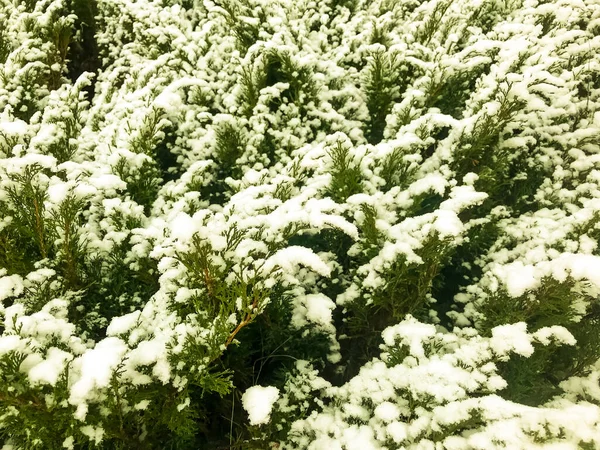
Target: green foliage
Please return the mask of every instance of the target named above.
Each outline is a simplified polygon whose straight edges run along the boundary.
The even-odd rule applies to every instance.
[[[242,318],[237,327],[230,332],[225,345],[231,344],[240,330],[254,320],[268,301],[271,290],[261,285],[261,267],[234,268],[233,263],[228,261],[227,254],[235,249],[244,237],[244,232],[240,230],[235,225],[225,234],[226,248],[214,252],[210,243],[196,235],[193,239],[193,252],[178,254],[178,261],[185,266],[189,274],[191,288],[200,289],[199,295],[195,296],[189,305],[201,320],[222,320],[225,327],[227,319],[233,314],[240,314]],[[226,263],[220,266],[214,262],[217,258]],[[187,311],[183,310],[179,314],[186,315]]]
[[[155,150],[161,139],[161,133],[160,133],[162,126],[161,122],[162,116],[161,112],[155,108],[151,108],[148,114],[145,116],[137,133],[129,127],[128,131],[130,136],[134,136],[131,140],[131,148],[136,153],[142,153],[149,156],[155,156]]]
[[[509,385],[502,393],[504,397],[516,402],[534,406],[543,404],[561,391],[559,384],[571,376],[585,376],[591,361],[596,361],[600,351],[600,333],[598,329],[597,305],[580,293],[572,279],[561,282],[549,278],[543,280],[539,289],[516,298],[500,293],[488,298],[481,309],[485,316],[481,329],[487,332],[495,326],[511,323],[526,322],[531,331],[550,326],[563,326],[572,333],[577,341],[577,346],[537,346],[533,355],[529,357],[516,356],[500,365],[500,372]],[[576,310],[582,302],[592,306],[588,313],[581,317]]]
[[[245,53],[259,38],[260,27],[259,24],[264,23],[266,17],[262,10],[253,6],[248,0],[221,0],[213,2],[222,9],[221,11],[229,28],[233,33],[237,40],[240,49]],[[257,17],[254,15],[258,12]]]
[[[452,253],[451,243],[434,235],[424,243],[418,254],[423,260],[422,264],[409,263],[404,256],[399,256],[381,275],[383,282],[380,287],[346,305],[349,312],[344,319],[343,329],[342,352],[348,362],[343,379],[347,380],[356,374],[358,368],[378,354],[383,330],[410,314],[426,322],[430,320],[429,309],[434,300],[430,294],[435,290],[439,290],[439,272],[447,264]],[[365,241],[363,247],[366,255],[375,256],[381,248],[381,236],[374,227],[373,211],[363,207],[365,219],[361,230]]]
[[[85,244],[79,231],[79,218],[86,203],[84,199],[79,199],[72,195],[69,195],[63,200],[56,211],[52,211],[52,225],[54,226],[56,235],[59,236],[58,242],[57,257],[63,276],[68,287],[76,291],[80,284],[80,266],[85,254]]]
[[[335,144],[331,146],[328,154],[331,159],[332,168],[331,173],[332,178],[328,192],[331,197],[338,202],[343,202],[350,196],[361,192],[361,174],[359,166],[360,162],[354,162],[350,150],[347,144],[338,140]]]
[[[545,347],[537,347],[535,353],[527,358],[519,355],[515,355],[506,363],[501,363],[499,368],[502,375],[507,381],[508,387],[501,393],[503,397],[516,402],[532,406],[537,406],[544,403],[560,392],[558,384],[558,379],[551,375],[557,367],[553,367],[553,350]]]
[[[72,321],[81,325],[81,332],[93,338],[98,339],[104,337],[106,333],[106,326],[109,320],[132,312],[147,302],[159,289],[158,272],[155,261],[148,258],[137,261],[137,267],[132,266],[129,255],[130,245],[122,244],[115,248],[107,257],[97,256],[86,259],[81,266],[81,295],[72,299],[72,306],[70,313]]]
[[[394,186],[398,186],[402,189],[407,187],[413,180],[411,176],[416,168],[416,165],[411,163],[404,158],[408,152],[404,149],[399,147],[394,149],[391,153],[386,156],[381,165],[380,175],[386,183],[381,190],[388,191]]]
[[[446,325],[450,323],[446,313],[452,310],[461,310],[463,305],[454,301],[455,295],[459,293],[460,289],[470,284],[471,280],[480,278],[482,274],[482,268],[472,263],[472,256],[486,253],[492,246],[498,238],[501,232],[495,220],[487,220],[473,227],[466,233],[466,238],[461,245],[457,246],[450,256],[448,263],[441,269],[437,278],[437,285],[432,288],[433,297],[437,299],[436,309],[442,322]],[[461,218],[466,221],[470,216],[478,211],[471,209],[463,213]]]
[[[272,86],[278,83],[285,83],[289,85],[280,95],[281,101],[287,101],[295,104],[300,108],[301,114],[305,113],[306,108],[311,101],[316,101],[318,93],[317,87],[312,78],[312,71],[310,67],[306,65],[301,65],[296,61],[291,52],[272,50],[268,50],[263,54],[263,59],[265,78],[265,86]],[[269,105],[270,111],[275,111],[279,106],[278,102],[272,101]]]
[[[507,150],[497,151],[496,146],[506,125],[513,119],[515,115],[523,106],[523,101],[510,94],[510,83],[498,89],[498,110],[492,114],[485,111],[479,115],[470,134],[464,134],[459,141],[455,158],[451,165],[456,172],[458,177],[463,176],[471,171],[480,175],[479,182],[486,186],[486,191],[494,193],[503,188],[503,184],[509,178],[508,171],[510,154]]]
[[[449,254],[450,246],[448,242],[434,234],[423,246],[418,253],[424,262],[416,265],[410,264],[402,257],[398,258],[386,272],[384,277],[385,282],[382,288],[374,292],[372,296],[373,305],[383,308],[390,322],[396,322],[407,314],[419,315],[420,311],[426,304],[432,289],[434,280],[442,267],[447,261]]]
[[[378,229],[376,224],[377,216],[376,208],[367,204],[362,204],[361,208],[364,218],[360,227],[361,243],[362,250],[364,254],[364,258],[365,262],[370,260],[375,257],[381,248],[384,237],[383,233]]]
[[[589,309],[588,313],[584,316],[580,322],[577,322],[568,327],[569,331],[573,334],[577,342],[574,348],[565,346],[558,348],[552,362],[557,364],[554,367],[559,370],[554,371],[552,367],[547,368],[555,383],[566,379],[573,376],[584,376],[588,374],[592,365],[600,358],[600,316],[597,304],[593,304]]]
[[[34,262],[31,258],[31,254],[36,254],[37,248],[32,242],[22,236],[17,230],[7,227],[0,230],[0,267],[5,268],[9,274],[15,274],[24,275],[30,272],[34,267]]]
[[[98,51],[98,46],[96,40],[96,26],[97,4],[96,0],[71,0],[71,10],[77,18],[74,28],[81,32],[77,35],[71,41],[67,58],[68,73],[71,80],[75,80],[84,72],[96,72],[100,66]],[[93,98],[94,88],[93,83],[87,90]]]
[[[424,45],[428,45],[435,34],[439,29],[446,13],[452,4],[453,0],[438,0],[435,5],[432,12],[426,17],[417,34],[417,38],[420,43]]]
[[[526,447],[569,440],[568,444],[597,448],[599,398],[594,388],[600,356],[599,255],[598,97],[598,10],[589,0],[576,7],[563,2],[559,15],[549,2],[390,1],[266,2],[250,0],[91,0],[0,1],[0,443],[10,449],[105,449],[347,448],[368,443],[375,447]],[[279,393],[266,423],[254,425],[245,393],[255,386],[276,387]],[[512,263],[527,265],[526,280],[533,287],[515,298],[508,273]],[[498,435],[509,424],[514,433]]]
[[[215,159],[218,166],[215,172],[214,182],[201,191],[206,194],[207,199],[216,204],[222,204],[229,198],[231,189],[225,180],[230,177],[237,179],[241,177],[242,173],[241,169],[237,163],[237,159],[243,155],[246,146],[243,131],[238,125],[230,122],[225,122],[218,126],[215,132]]]
[[[266,86],[266,72],[261,70],[256,70],[252,67],[242,67],[239,78],[239,82],[241,89],[240,99],[245,108],[243,110],[246,117],[250,117],[259,99],[261,89]]]
[[[0,22],[1,27],[0,36],[0,63],[5,63],[12,50],[10,43],[8,41],[5,29],[4,22]]]
[[[0,393],[0,413],[6,418],[0,431],[0,438],[5,442],[9,439],[23,449],[60,448],[64,439],[64,435],[74,431],[69,416],[70,411],[66,411],[55,403],[44,401],[44,395],[51,394],[48,390],[26,388],[26,378],[22,373],[19,380],[17,364],[23,361],[18,355],[10,357],[4,357],[0,365],[3,381],[9,382],[11,387],[17,387],[21,383],[21,390]],[[63,378],[58,383],[53,394],[59,398],[68,390],[67,379]],[[24,423],[28,423],[28,427],[23,427]]]
[[[365,134],[369,143],[376,144],[382,140],[384,130],[386,126],[386,117],[390,113],[393,103],[399,99],[407,85],[409,70],[407,63],[403,62],[396,53],[377,50],[370,55],[370,60],[365,70],[363,89],[366,99],[366,103],[369,113],[369,119],[366,123]]]
[[[479,8],[474,11],[469,20],[472,25],[480,28],[484,33],[488,33],[502,16],[502,13],[506,14],[511,6],[509,1],[503,4],[495,2],[486,2],[481,4]]]
[[[454,75],[448,77],[442,76],[439,82],[434,82],[434,77],[431,80],[427,90],[429,96],[425,106],[439,108],[441,113],[450,115],[456,118],[460,119],[464,110],[465,103],[469,98],[478,79],[489,70],[491,62],[467,69],[458,69]]]
[[[390,43],[388,34],[389,34],[390,25],[388,24],[378,25],[377,21],[372,21],[372,30],[371,34],[370,39],[371,44],[380,44],[387,48]]]
[[[145,214],[149,214],[152,205],[157,196],[162,180],[160,177],[160,170],[157,163],[152,159],[148,158],[144,159],[141,165],[138,169],[129,166],[127,159],[121,156],[114,168],[115,173],[124,181],[127,183],[127,189],[132,199],[144,207]]]
[[[533,292],[528,292],[518,297],[511,297],[505,292],[499,292],[489,297],[481,308],[485,318],[481,326],[483,330],[489,331],[496,326],[508,323],[526,322],[530,330],[536,330],[545,326],[556,325],[566,326],[572,323],[576,316],[575,305],[581,297],[574,288],[574,280],[560,282],[552,278],[542,279],[540,288]]]
[[[538,21],[537,21],[536,25],[541,25],[542,27],[542,35],[546,35],[553,27],[556,16],[552,13],[547,13],[546,15],[539,17]]]
[[[52,26],[50,29],[50,38],[55,48],[54,60],[49,62],[49,65],[58,64],[62,68],[64,67],[67,61],[67,56],[72,37],[72,25],[67,19],[59,18]],[[53,71],[48,84],[49,89],[57,89],[62,83],[62,73]]]
[[[331,9],[335,11],[339,9],[344,8],[348,9],[350,12],[354,12],[358,4],[358,0],[331,0]]]
[[[322,367],[329,348],[329,343],[325,335],[311,330],[309,326],[298,328],[292,325],[293,309],[293,298],[279,288],[272,293],[270,302],[259,317],[239,333],[239,344],[229,349],[220,361],[220,366],[230,369],[233,373],[232,380],[234,387],[233,398],[238,398],[250,387],[255,385],[282,384],[298,360],[311,360],[318,366]],[[230,418],[236,423],[245,421],[245,412],[240,406],[229,401],[227,397],[215,398],[211,408],[221,414],[221,419],[213,420],[213,426],[224,435],[229,435]],[[260,443],[247,441],[243,444],[249,448],[260,448]],[[233,417],[228,416],[233,408]]]
[[[35,244],[41,258],[48,257],[51,238],[51,231],[48,226],[44,216],[45,207],[44,202],[47,197],[46,190],[39,185],[39,174],[43,173],[43,168],[38,164],[33,164],[25,167],[23,173],[15,173],[8,176],[14,184],[7,188],[8,199],[11,206],[11,212],[13,216],[13,226],[19,234]]]

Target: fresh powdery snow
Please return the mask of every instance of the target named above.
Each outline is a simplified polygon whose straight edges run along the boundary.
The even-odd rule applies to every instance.
[[[54,347],[49,348],[45,359],[38,364],[37,364],[28,371],[28,376],[32,383],[47,383],[54,386],[63,372],[68,361],[72,360],[73,356],[69,353]]]
[[[282,269],[287,273],[292,274],[299,270],[301,264],[326,277],[330,275],[331,271],[328,265],[311,250],[307,248],[298,246],[293,246],[280,250],[264,262],[263,270],[266,274],[278,268]]]
[[[242,397],[242,405],[248,414],[251,425],[260,425],[268,422],[274,404],[279,396],[279,390],[275,387],[270,386],[266,387],[258,386],[253,386],[245,391]]]
[[[129,332],[135,325],[138,321],[140,317],[140,311],[134,311],[134,312],[121,316],[113,318],[110,324],[107,328],[107,335],[111,336],[115,336]]]
[[[70,389],[70,402],[75,405],[79,405],[94,397],[94,390],[100,388],[107,387],[110,383],[113,371],[119,364],[127,349],[126,344],[121,340],[115,337],[109,337],[99,342],[93,350],[89,350],[83,355],[74,361],[75,382]],[[79,418],[83,420],[84,416]]]

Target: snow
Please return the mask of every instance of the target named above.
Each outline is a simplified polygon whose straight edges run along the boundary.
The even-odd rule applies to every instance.
[[[600,257],[593,255],[584,255],[580,254],[574,255],[565,255],[561,257],[566,260],[572,276],[576,279],[580,280],[582,279],[586,279],[600,287]]]
[[[73,363],[73,367],[76,374],[73,379],[76,380],[70,388],[70,393],[69,402],[74,405],[78,405],[83,403],[90,399],[93,395],[93,389],[107,387],[111,380],[114,370],[121,362],[124,355],[127,350],[127,345],[122,340],[115,337],[108,337],[99,342],[93,349],[87,351],[81,356],[75,359]]]
[[[407,424],[397,421],[395,421],[387,425],[386,430],[391,437],[395,443],[399,444],[403,442],[407,439],[408,435]]]
[[[64,183],[57,183],[50,186],[47,191],[49,200],[54,204],[57,205],[61,204],[66,198],[70,192],[70,188],[68,184]]]
[[[97,189],[107,191],[107,193],[111,193],[118,190],[123,190],[127,188],[127,184],[117,176],[113,174],[95,174],[89,178],[89,184]]]
[[[8,135],[24,135],[27,131],[27,123],[22,120],[17,119],[13,121],[0,121],[0,133]]]
[[[449,210],[458,213],[467,208],[468,207],[481,204],[488,196],[488,194],[484,192],[479,192],[474,190],[473,186],[467,185],[463,186],[457,186],[453,188],[450,194],[450,198],[441,203],[440,210]]]
[[[400,408],[396,405],[390,402],[383,402],[376,407],[374,412],[376,417],[381,420],[385,422],[391,422],[397,420],[401,413]]]
[[[327,325],[331,323],[332,319],[332,312],[335,307],[335,303],[325,295],[321,294],[311,294],[306,296],[304,300],[307,310],[306,317],[308,320],[317,324]]]
[[[156,363],[162,353],[165,351],[161,349],[162,345],[156,340],[151,340],[149,341],[144,341],[138,344],[138,346],[134,350],[130,352],[129,357],[128,363],[132,364],[136,366],[140,365],[149,365]]]
[[[512,351],[522,356],[528,357],[533,354],[534,348],[531,342],[531,338],[527,333],[527,324],[523,322],[513,324],[498,326],[492,329],[492,338],[490,343],[493,350],[500,355],[505,355]]]
[[[0,357],[10,352],[17,350],[20,346],[21,342],[21,338],[16,335],[4,335],[0,337]]]
[[[98,193],[98,189],[90,184],[86,183],[80,182],[73,188],[72,193],[78,198],[85,198],[94,195]]]
[[[177,410],[180,411],[181,411],[190,405],[190,399],[189,397],[185,397],[187,398],[181,403],[177,405]]]
[[[419,348],[423,339],[434,336],[436,332],[435,325],[420,323],[411,316],[407,316],[401,323],[385,329],[382,334],[384,342],[387,346],[392,346],[397,342],[399,337],[401,340],[408,339],[411,343],[411,347]],[[423,351],[419,349],[418,352]]]
[[[259,386],[255,386],[248,388],[242,396],[242,402],[243,408],[247,411],[251,425],[262,425],[268,423],[269,421],[273,406],[279,397],[279,389],[272,386],[265,387]]]
[[[95,427],[91,425],[85,425],[87,426],[80,427],[80,431],[85,435],[89,437],[91,441],[95,443],[95,444],[99,444],[102,440],[105,433],[104,429],[101,427]]]
[[[418,180],[412,184],[410,188],[410,192],[412,196],[417,196],[429,192],[433,192],[439,195],[443,195],[448,184],[448,180],[440,173],[431,173]]]
[[[277,267],[281,268],[285,273],[294,274],[296,273],[299,265],[304,265],[324,277],[329,277],[331,273],[330,267],[310,249],[299,246],[291,246],[278,251],[266,260],[263,269],[263,273],[268,273],[272,271]]]
[[[498,273],[503,280],[507,291],[510,296],[514,298],[519,297],[527,292],[536,289],[541,284],[541,280],[536,271],[535,267],[532,265],[526,265],[519,261],[515,261],[515,262],[498,269]]]
[[[140,317],[141,311],[134,311],[134,312],[121,316],[112,318],[110,325],[107,328],[107,336],[114,336],[126,333],[130,331],[135,325],[138,321]]]
[[[71,323],[65,318],[63,314],[58,314],[45,308],[38,312],[30,315],[22,315],[15,320],[15,324],[18,330],[20,328],[20,335],[30,335],[42,340],[56,338],[60,341],[65,342],[69,342],[75,330],[75,325]],[[55,302],[49,307],[60,305]]]
[[[139,410],[145,410],[150,405],[150,401],[148,400],[142,400],[134,405],[134,409]]]
[[[553,341],[557,342],[561,344],[572,345],[576,345],[577,342],[573,335],[565,328],[561,326],[552,326],[548,327],[545,327],[538,330],[532,336],[538,341],[544,345],[549,345]]]
[[[47,352],[46,357],[43,361],[36,365],[28,371],[28,376],[34,385],[38,383],[43,384],[48,384],[55,386],[60,376],[63,372],[68,362],[73,359],[73,355],[57,348],[51,347]]]
[[[28,282],[41,283],[48,280],[56,275],[56,271],[52,269],[48,268],[42,268],[35,271],[29,273],[26,278]]]
[[[437,217],[433,225],[438,232],[441,238],[456,236],[460,235],[463,229],[463,225],[462,223],[454,211],[443,210],[441,209],[436,212]]]
[[[19,296],[23,292],[24,288],[23,283],[23,279],[19,275],[13,274],[15,275],[4,276],[0,278],[0,302],[8,298],[15,296]]]
[[[67,449],[68,450],[73,450],[74,448],[74,438],[73,436],[69,436],[63,441],[62,446],[62,447]]]
[[[354,425],[342,430],[342,438],[345,443],[348,450],[374,450],[380,448],[374,437],[374,430],[370,427],[366,425],[358,426]]]
[[[166,90],[159,94],[156,98],[154,102],[155,106],[164,110],[168,112],[175,111],[182,106],[182,100],[179,94],[170,90]]]

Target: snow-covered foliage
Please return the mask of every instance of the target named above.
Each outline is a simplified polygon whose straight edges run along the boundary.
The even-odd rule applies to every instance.
[[[200,448],[379,449],[600,448],[600,2],[596,0],[297,0],[0,0],[0,442],[4,449],[195,449]]]

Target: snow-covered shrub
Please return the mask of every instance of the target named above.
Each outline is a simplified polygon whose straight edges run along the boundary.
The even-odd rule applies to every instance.
[[[278,0],[1,0],[0,9],[0,441],[5,449],[179,449],[260,448],[337,449],[600,448],[600,228],[600,3],[595,0],[282,1]]]

